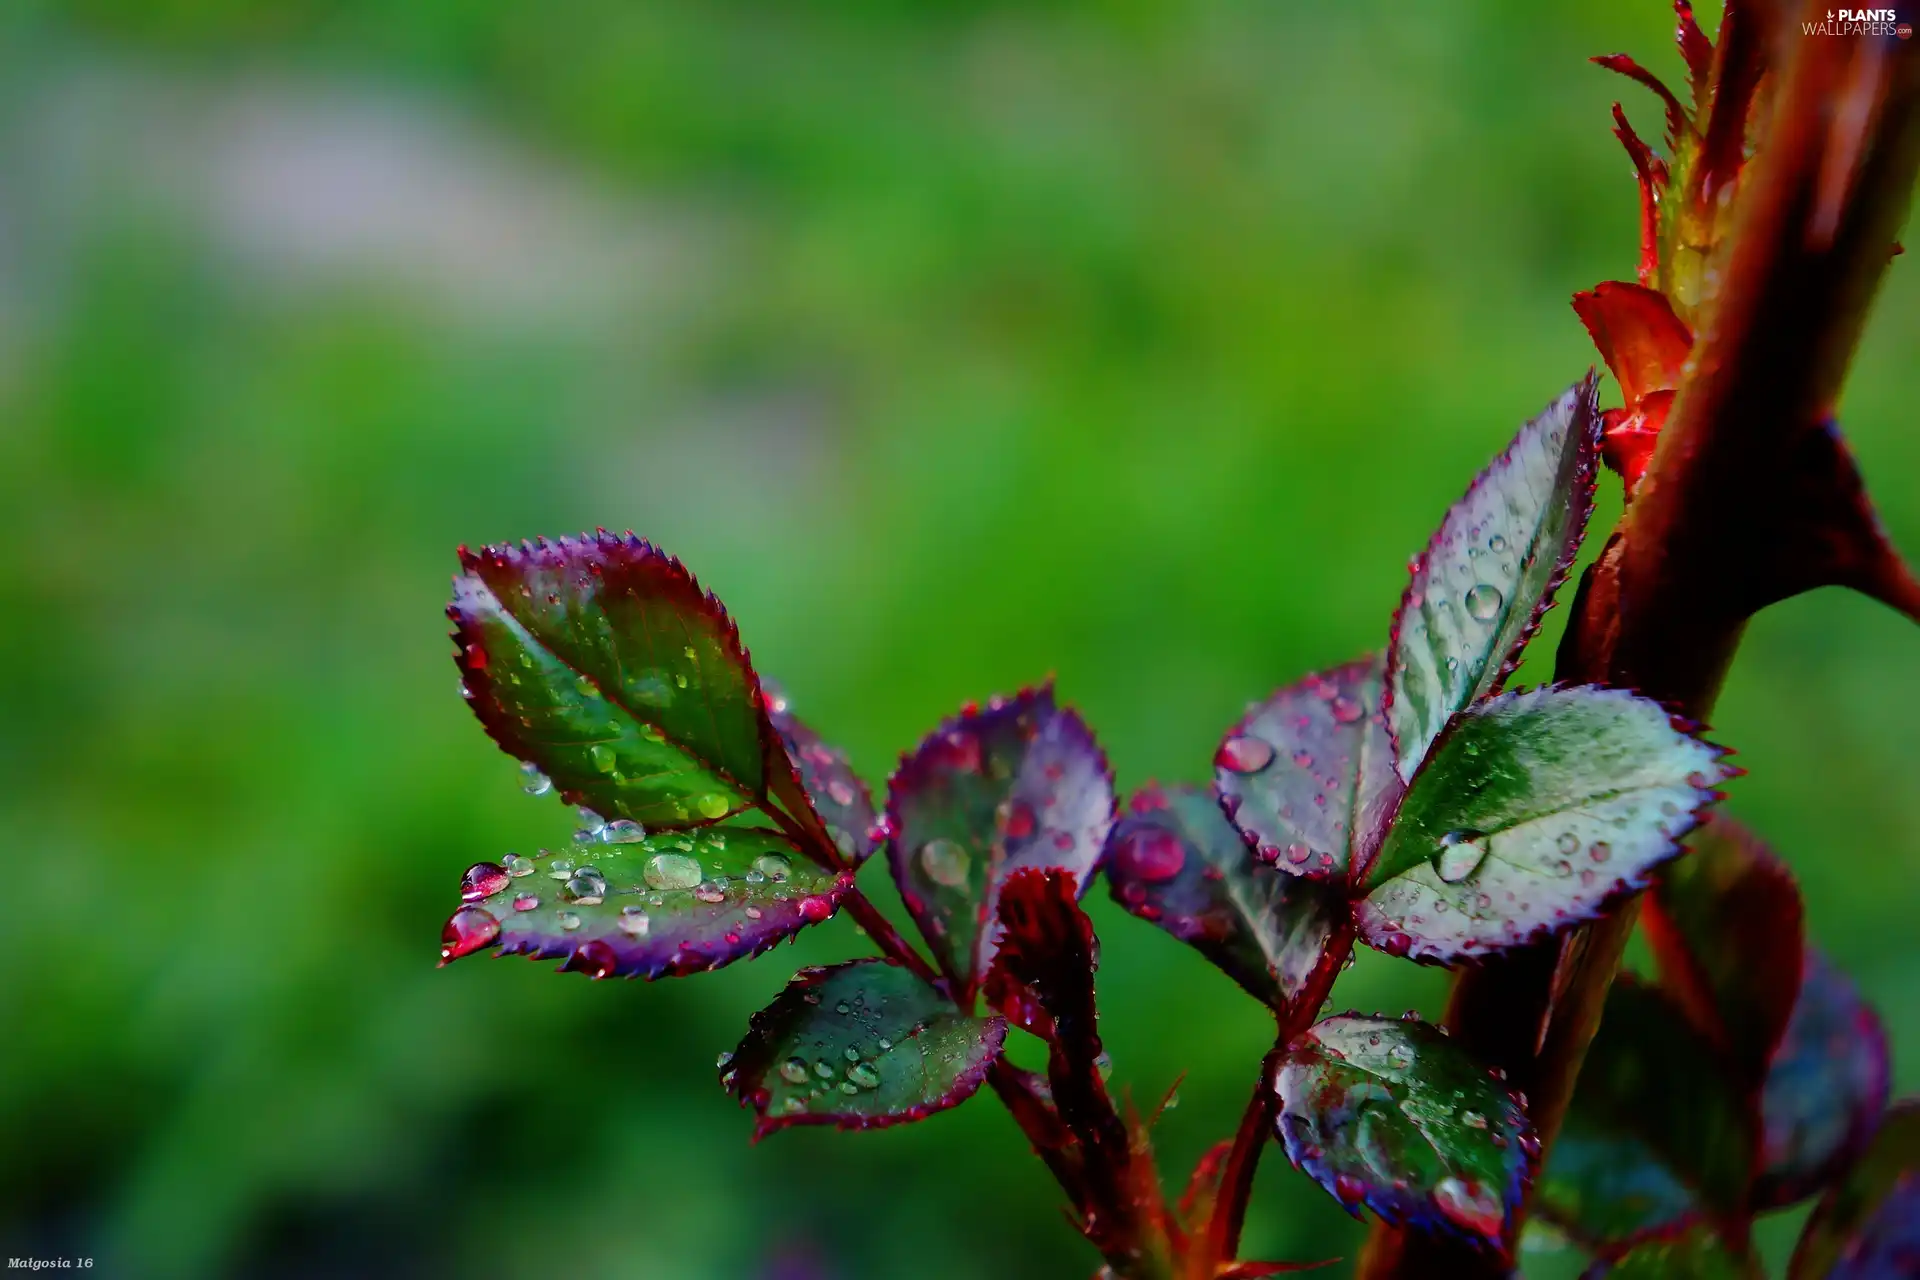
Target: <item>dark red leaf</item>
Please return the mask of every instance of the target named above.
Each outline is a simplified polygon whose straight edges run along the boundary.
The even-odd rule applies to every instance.
[[[1679,101],[1661,80],[1636,62],[1631,56],[1622,53],[1593,57],[1593,62],[1639,83],[1653,91],[1665,105],[1669,146],[1676,147],[1685,140],[1688,126],[1688,114]]]
[[[853,866],[858,866],[878,847],[883,829],[878,826],[876,812],[867,785],[854,771],[844,753],[824,743],[810,727],[790,710],[785,696],[769,689],[766,693],[768,715],[806,791],[841,855]]]
[[[1619,385],[1628,408],[1632,408],[1650,393],[1678,388],[1694,340],[1691,331],[1677,318],[1667,297],[1656,290],[1629,282],[1609,281],[1574,295],[1572,305]]]
[[[1675,10],[1677,15],[1676,42],[1689,72],[1693,100],[1697,109],[1701,106],[1711,68],[1713,46],[1696,21],[1689,0],[1675,0]]]

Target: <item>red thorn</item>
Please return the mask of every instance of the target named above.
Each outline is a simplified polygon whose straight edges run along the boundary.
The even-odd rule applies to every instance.
[[[1665,105],[1669,146],[1677,149],[1689,124],[1688,114],[1676,97],[1660,79],[1638,64],[1631,56],[1624,54],[1612,54],[1593,57],[1592,62],[1642,84],[1659,96]]]

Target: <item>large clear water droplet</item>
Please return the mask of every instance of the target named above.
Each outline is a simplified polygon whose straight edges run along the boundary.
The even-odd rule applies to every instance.
[[[552,789],[551,780],[533,763],[523,763],[521,767],[526,780],[523,784],[523,789],[527,795],[538,796],[548,794]]]
[[[1476,583],[1465,595],[1464,602],[1467,613],[1474,618],[1481,621],[1491,621],[1498,613],[1504,601],[1502,593],[1498,588],[1486,583]]]
[[[1487,854],[1484,833],[1467,829],[1446,832],[1439,841],[1440,849],[1433,862],[1436,873],[1443,882],[1452,884],[1464,881],[1480,867]]]
[[[1116,845],[1113,854],[1115,870],[1127,879],[1155,883],[1172,879],[1180,873],[1185,861],[1185,851],[1181,840],[1171,832],[1161,827],[1144,825],[1127,832]]]
[[[1256,737],[1236,735],[1225,739],[1217,751],[1215,759],[1216,766],[1237,774],[1247,775],[1257,773],[1266,768],[1274,758],[1275,751],[1271,744]]]
[[[615,844],[636,843],[643,841],[646,835],[644,827],[632,820],[623,818],[611,822],[599,836],[602,841]]]
[[[505,888],[509,882],[510,875],[506,868],[491,862],[479,862],[469,867],[462,877],[460,891],[462,900],[468,902],[479,901]]]
[[[1504,1226],[1505,1214],[1500,1198],[1493,1190],[1473,1181],[1450,1175],[1436,1183],[1432,1196],[1443,1214],[1457,1225],[1475,1232],[1488,1239],[1497,1240]]]
[[[631,905],[623,907],[617,921],[618,927],[624,932],[633,937],[645,937],[650,929],[650,919],[645,910],[638,906]]]
[[[589,747],[588,754],[593,767],[601,773],[610,774],[614,772],[617,762],[616,753],[610,745],[603,743],[594,743]]]
[[[793,1085],[808,1085],[811,1081],[811,1074],[807,1065],[800,1057],[790,1057],[781,1064],[779,1071],[782,1079]]]
[[[847,1072],[847,1080],[862,1089],[872,1090],[878,1087],[880,1080],[877,1070],[870,1064],[864,1061],[851,1066]]]
[[[662,890],[693,889],[702,882],[703,876],[699,864],[694,858],[679,853],[658,853],[649,858],[643,868],[644,879],[651,888]]]
[[[777,883],[787,881],[791,875],[791,861],[780,854],[763,854],[756,858],[753,865],[754,871],[766,879]]]
[[[607,883],[603,875],[595,868],[583,867],[561,887],[561,897],[567,902],[579,905],[597,905],[603,901],[607,891]]]
[[[533,874],[537,868],[532,860],[522,856],[509,854],[504,862],[504,866],[511,877],[520,878]]]
[[[695,807],[702,816],[709,819],[719,819],[725,817],[732,807],[728,798],[715,792],[700,796],[694,803]]]
[[[933,882],[949,887],[961,887],[967,884],[970,859],[969,851],[957,842],[947,838],[937,838],[923,844],[918,854],[923,870]]]
[[[484,908],[473,906],[462,906],[451,915],[443,929],[441,955],[443,963],[459,958],[490,945],[498,939],[500,928],[498,920]]]

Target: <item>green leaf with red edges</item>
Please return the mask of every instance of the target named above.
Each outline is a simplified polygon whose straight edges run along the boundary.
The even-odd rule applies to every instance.
[[[1668,864],[1645,903],[1641,922],[1658,961],[1662,984],[1720,1049],[1740,1080],[1757,1085],[1788,1023],[1800,984],[1803,912],[1796,884],[1784,864],[1743,828],[1723,817],[1712,817],[1687,840],[1689,854]]]
[[[1732,771],[1721,763],[1723,750],[1703,741],[1652,701],[1613,688],[1549,688],[1504,694],[1454,718],[1406,792],[1377,854],[1365,866],[1355,917],[1365,941],[1390,953],[1443,964],[1521,945],[1598,914],[1613,899],[1646,886],[1651,869],[1678,853],[1678,842]]]
[[[852,872],[823,870],[803,857],[778,833],[730,827],[650,834],[639,842],[598,845],[534,859],[510,857],[503,864],[477,863],[461,880],[462,905],[443,929],[442,963],[488,948],[540,958],[565,958],[564,970],[585,972],[593,978],[674,976],[710,970],[765,951],[804,927],[831,917],[852,881]]]
[[[1880,1020],[1848,978],[1814,949],[1807,948],[1798,996],[1784,1035],[1773,1057],[1761,1096],[1763,1135],[1762,1168],[1754,1189],[1754,1202],[1760,1208],[1780,1207],[1816,1193],[1857,1157],[1870,1141],[1888,1100],[1890,1079],[1888,1041]]]
[[[1391,1224],[1444,1231],[1496,1249],[1530,1180],[1538,1145],[1518,1098],[1437,1028],[1424,1022],[1349,1014],[1326,1019],[1292,1042],[1277,1061],[1272,1083],[1278,1098],[1276,1127],[1289,1159],[1357,1217],[1363,1204]]]
[[[1114,803],[1111,769],[1089,730],[1074,710],[1056,707],[1050,685],[969,710],[943,724],[903,760],[888,785],[891,870],[908,909],[964,1007],[969,1006],[994,953],[993,920],[1002,882],[1020,868],[1057,868],[1070,872],[1083,893],[1095,870],[1112,822]]]
[[[1608,1252],[1659,1235],[1670,1234],[1702,1217],[1698,1196],[1669,1170],[1662,1158],[1642,1138],[1592,1114],[1575,1100],[1553,1145],[1535,1193],[1534,1211],[1592,1253]]]
[[[828,745],[803,721],[790,710],[784,695],[768,688],[765,698],[767,713],[814,808],[842,856],[853,866],[859,866],[879,845],[882,838],[870,792],[841,751]]]
[[[633,536],[594,536],[465,550],[450,606],[463,689],[487,732],[503,749],[543,770],[567,801],[656,829],[693,828],[756,808],[827,840],[763,711],[759,683],[729,616],[678,561]]]
[[[1600,439],[1593,375],[1587,376],[1520,430],[1508,449],[1477,477],[1413,565],[1412,579],[1395,616],[1385,675],[1385,709],[1399,775],[1409,781],[1452,715],[1497,692],[1513,670],[1574,559],[1591,510]]]
[[[914,1121],[962,1103],[978,1089],[1001,1050],[1006,1028],[1003,1018],[967,1016],[909,970],[876,958],[801,971],[771,1005],[752,1017],[748,1034],[721,1065],[721,1082],[741,1103],[757,1112],[755,1139],[793,1124],[827,1124],[846,1129],[875,1128]]]
[[[1671,1238],[1659,1239],[1639,1245],[1614,1262],[1600,1262],[1586,1272],[1582,1280],[1765,1280],[1766,1274],[1757,1256],[1750,1253],[1744,1257],[1734,1252],[1709,1227],[1695,1227]]]
[[[1373,656],[1309,677],[1250,708],[1246,717],[1230,731],[1215,754],[1216,786],[1231,820],[1260,859],[1294,875],[1345,881],[1355,860],[1354,853],[1382,821],[1403,788],[1395,769],[1381,704],[1384,659]]]
[[[1807,1223],[1789,1266],[1789,1280],[1911,1280],[1920,1261],[1920,1104],[1908,1099],[1888,1111],[1872,1144],[1843,1180],[1828,1190]]]
[[[1135,794],[1109,837],[1105,868],[1112,896],[1122,907],[1194,947],[1256,998],[1280,1011],[1299,993],[1325,956],[1328,941],[1345,914],[1345,898],[1338,888],[1284,874],[1254,861],[1212,794],[1187,785],[1164,789],[1151,784]]]
[[[1609,992],[1601,1025],[1588,1052],[1570,1108],[1569,1126],[1635,1139],[1665,1171],[1695,1194],[1706,1212],[1732,1216],[1742,1214],[1759,1138],[1739,1084],[1729,1079],[1716,1050],[1666,993],[1623,973]],[[1580,1238],[1619,1239],[1597,1219],[1564,1223]],[[1587,1183],[1577,1198],[1600,1206],[1611,1203],[1604,1190]],[[1549,1172],[1545,1187],[1563,1186],[1576,1165]]]

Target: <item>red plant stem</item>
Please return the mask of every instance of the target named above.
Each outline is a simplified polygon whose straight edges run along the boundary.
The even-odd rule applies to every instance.
[[[1832,408],[1907,206],[1920,158],[1920,46],[1881,40],[1802,38],[1797,21],[1822,17],[1819,4],[1780,9],[1772,39],[1775,104],[1759,150],[1741,179],[1733,240],[1720,254],[1720,288],[1695,348],[1694,363],[1639,489],[1580,591],[1559,656],[1558,678],[1633,687],[1697,719],[1709,713],[1750,613],[1780,593],[1784,566],[1753,548],[1799,548],[1829,531],[1801,524],[1797,504],[1777,499],[1791,492],[1796,448]],[[1524,1093],[1545,1149],[1556,1135],[1638,908],[1634,901],[1560,940],[1499,957],[1460,975],[1447,1018],[1458,1044],[1501,1068]],[[1468,1280],[1506,1276],[1506,1261],[1424,1233],[1376,1228],[1358,1274],[1366,1280],[1403,1280],[1442,1275]]]
[[[1259,1076],[1237,1130],[1222,1175],[1221,1188],[1207,1226],[1209,1237],[1206,1256],[1221,1262],[1231,1260],[1237,1253],[1245,1215],[1260,1156],[1271,1138],[1277,1102],[1271,1083],[1277,1060],[1293,1039],[1310,1028],[1351,955],[1355,934],[1350,921],[1335,930],[1307,982],[1279,1017],[1276,1044],[1263,1060]]]
[[[850,887],[842,900],[855,920],[887,958],[907,968],[944,993],[947,989],[947,983],[904,938],[889,919],[856,887]]]

